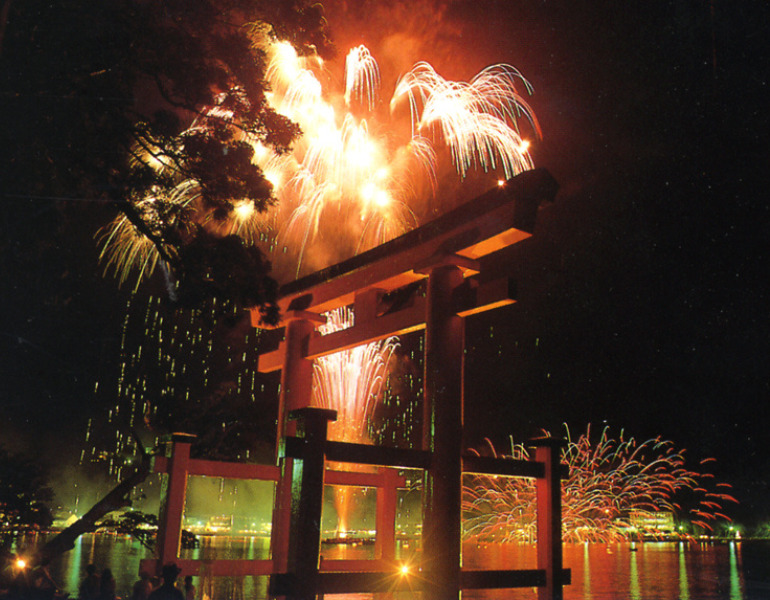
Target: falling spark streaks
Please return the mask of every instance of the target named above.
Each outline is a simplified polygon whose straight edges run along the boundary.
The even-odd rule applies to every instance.
[[[347,55],[345,69],[345,79],[346,83],[345,98],[346,105],[351,106],[351,97],[355,94],[359,102],[367,101],[369,111],[374,108],[381,83],[378,65],[366,47],[362,45],[351,50]]]
[[[359,346],[316,359],[313,368],[313,406],[337,411],[337,420],[329,423],[329,439],[354,443],[371,443],[369,430],[376,405],[380,398],[383,384],[391,358],[398,345],[398,338],[391,338]],[[346,485],[335,488],[335,506],[338,517],[338,529],[340,533],[346,532],[355,490]],[[349,328],[354,325],[354,312],[349,308],[341,308],[327,313],[327,323],[318,328],[322,335]],[[329,467],[341,470],[361,470],[348,463],[331,463]]]
[[[539,136],[541,132],[533,112],[517,90],[517,80],[531,93],[531,87],[518,71],[508,65],[494,65],[483,70],[469,83],[448,81],[437,74],[431,65],[421,61],[398,82],[391,104],[393,108],[402,96],[408,96],[414,134],[436,127],[440,130],[444,141],[450,148],[454,165],[463,178],[469,169],[477,165],[487,172],[502,167],[506,178],[534,167],[525,140],[520,136],[518,123],[519,117],[526,117]]]
[[[313,374],[313,406],[337,411],[337,421],[330,423],[330,439],[366,444],[369,440],[368,429],[380,394],[389,363],[398,345],[397,338],[392,337],[382,341],[366,344],[316,359]],[[354,317],[351,308],[343,308],[327,313],[328,323],[318,328],[323,335],[352,327]]]
[[[713,478],[709,473],[693,471],[685,467],[685,452],[675,448],[672,442],[656,438],[639,443],[633,438],[625,439],[622,431],[618,439],[611,438],[606,427],[596,442],[590,439],[590,425],[587,432],[574,441],[567,428],[567,446],[562,453],[562,463],[567,465],[569,475],[562,483],[562,506],[563,540],[569,542],[606,542],[626,539],[631,535],[661,535],[653,526],[647,529],[634,516],[651,517],[658,513],[665,512],[687,516],[692,524],[708,531],[717,520],[729,520],[721,511],[725,502],[736,502],[733,497],[724,492],[726,484],[716,484],[712,490],[707,485]],[[535,491],[534,481],[530,479],[475,475],[466,477],[463,491],[464,533],[467,537],[485,541],[532,541],[536,538]],[[686,511],[676,501],[681,492],[697,499],[697,505]],[[506,457],[528,458],[526,448],[512,443],[512,454]],[[490,443],[491,450],[495,457],[506,458],[497,454]]]

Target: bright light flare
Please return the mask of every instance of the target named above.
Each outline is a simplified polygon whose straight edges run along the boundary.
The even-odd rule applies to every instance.
[[[365,200],[365,201],[374,205],[379,208],[387,207],[392,201],[391,197],[387,191],[378,187],[374,182],[368,182],[362,186],[360,194]]]
[[[17,569],[25,569],[27,566],[27,561],[22,558],[17,558],[14,564]]]
[[[234,214],[237,219],[241,221],[247,220],[252,217],[255,211],[255,208],[252,202],[245,201],[239,203],[234,206]]]
[[[372,199],[375,205],[381,208],[383,208],[387,206],[391,203],[391,199],[388,193],[384,190],[376,190]]]

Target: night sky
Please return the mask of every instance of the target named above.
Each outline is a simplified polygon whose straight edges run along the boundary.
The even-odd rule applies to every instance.
[[[732,482],[741,504],[735,515],[770,518],[767,466],[770,462],[768,272],[768,102],[770,7],[766,2],[735,3],[722,1],[553,3],[480,0],[472,2],[328,3],[327,12],[333,35],[341,50],[363,42],[379,61],[385,86],[418,60],[427,60],[447,79],[468,79],[488,64],[503,62],[516,66],[535,88],[530,103],[540,122],[544,140],[533,142],[534,163],[550,170],[561,186],[555,204],[542,208],[533,238],[514,252],[511,268],[519,275],[519,303],[468,322],[467,395],[486,409],[468,415],[468,440],[475,445],[487,435],[500,445],[510,433],[520,440],[545,428],[556,433],[565,421],[576,432],[606,424],[642,439],[659,435],[687,448],[693,459],[716,457],[719,478]],[[0,222],[0,403],[0,440],[10,447],[35,451],[78,447],[86,418],[101,410],[90,404],[94,383],[117,353],[125,291],[101,276],[93,234],[109,218],[109,209],[87,202],[52,203],[38,200],[7,199]],[[477,180],[457,191],[466,200],[483,189]]]

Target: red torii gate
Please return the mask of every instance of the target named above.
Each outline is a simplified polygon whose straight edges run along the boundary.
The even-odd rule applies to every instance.
[[[558,187],[547,170],[528,171],[428,224],[354,258],[291,283],[280,289],[280,306],[286,333],[278,350],[259,356],[259,371],[267,372],[282,369],[277,438],[281,447],[280,472],[261,473],[260,477],[277,481],[272,534],[272,560],[259,564],[222,566],[222,574],[272,574],[272,593],[306,599],[322,593],[382,590],[382,581],[388,579],[388,589],[423,589],[439,600],[457,600],[460,589],[538,586],[540,598],[562,598],[562,585],[569,582],[569,571],[562,570],[559,447],[558,440],[540,440],[533,461],[486,459],[462,455],[463,411],[464,317],[514,302],[514,284],[507,272],[505,249],[531,236],[539,204],[553,199]],[[425,363],[422,450],[401,450],[326,441],[326,422],[336,417],[332,411],[311,408],[312,359],[377,340],[418,330],[425,330]],[[323,484],[334,476],[323,468],[326,460],[424,469],[423,504],[422,582],[392,582],[392,572],[374,572],[393,559],[396,479],[383,468],[378,489],[378,538],[382,538],[379,561],[362,561],[338,566],[340,572],[319,572],[320,515]],[[538,478],[538,569],[529,571],[469,571],[461,569],[461,490],[463,472],[488,473]],[[173,456],[180,452],[177,482],[198,469],[178,440],[169,465],[158,460],[155,471],[170,470],[162,518],[166,529],[170,521],[181,522],[185,483],[175,483]],[[351,328],[320,337],[316,330],[326,311],[352,304],[356,322]],[[172,527],[159,535],[160,563],[178,556],[180,532]],[[409,293],[409,284],[424,280],[424,294]],[[259,312],[252,311],[254,326],[259,326]],[[324,561],[323,570],[331,570],[335,561]],[[351,478],[342,484],[359,485]]]
[[[498,252],[532,235],[538,205],[554,198],[558,186],[547,171],[537,170],[522,174],[428,224],[354,258],[284,286],[280,291],[280,306],[285,326],[285,337],[278,350],[259,357],[260,371],[282,370],[277,439],[291,439],[297,431],[287,416],[311,405],[312,359],[384,338],[425,329],[425,343],[422,453],[394,455],[392,450],[372,450],[371,464],[426,465],[424,486],[423,571],[436,599],[456,599],[461,587],[474,587],[471,577],[461,576],[461,480],[463,471],[472,471],[472,459],[462,457],[464,321],[466,316],[514,302],[512,281],[497,262]],[[558,492],[558,449],[541,447],[535,455],[545,471],[539,478],[550,485],[542,488],[540,514],[549,517],[539,521],[540,554],[546,581],[540,588],[548,598],[561,597],[560,498]],[[302,501],[291,491],[293,460],[287,452],[282,464],[283,476],[278,488],[273,533],[273,559],[277,574],[296,568],[295,560],[317,573],[317,558],[306,558],[320,532],[290,532],[291,509]],[[321,337],[315,330],[326,311],[352,304],[356,321],[353,327]],[[399,304],[388,294],[425,279],[425,296],[413,294]],[[291,538],[298,535],[310,542],[302,548],[303,558],[292,557]],[[352,462],[360,462],[363,448],[348,452],[340,445],[335,449]],[[254,323],[258,327],[259,312],[253,311]],[[309,595],[313,590],[304,589],[298,596]],[[328,456],[331,445],[327,443],[324,450]],[[552,492],[555,477],[557,494]]]

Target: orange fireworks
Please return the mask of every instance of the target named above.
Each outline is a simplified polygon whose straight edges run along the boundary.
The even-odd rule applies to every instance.
[[[519,89],[531,94],[530,86],[517,70],[507,65],[496,65],[483,70],[469,83],[444,80],[429,64],[421,62],[398,80],[389,105],[382,104],[380,68],[367,48],[359,45],[348,53],[345,64],[344,90],[327,89],[334,79],[319,56],[298,56],[290,43],[263,39],[256,43],[268,58],[269,105],[299,125],[303,133],[289,154],[279,154],[258,140],[244,138],[254,149],[254,160],[272,185],[277,204],[264,215],[246,203],[235,200],[228,220],[214,219],[196,200],[198,193],[194,182],[179,177],[180,194],[170,198],[141,198],[135,203],[147,212],[182,206],[197,211],[194,222],[224,234],[237,233],[249,243],[262,244],[284,276],[314,270],[384,242],[418,225],[411,207],[419,199],[436,191],[437,147],[448,147],[457,174],[464,178],[471,168],[496,173],[507,178],[533,167],[527,141],[522,137],[519,120],[524,119],[535,136],[540,134],[535,117]],[[124,281],[128,270],[137,267],[141,274],[150,275],[157,261],[152,247],[127,219],[117,219],[104,237],[102,256]],[[231,121],[235,115],[215,105],[187,131],[199,133],[217,120]],[[402,104],[410,105],[411,132],[399,138],[398,131],[407,131]],[[158,160],[151,165],[158,170],[172,170],[168,161]]]

